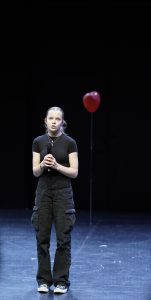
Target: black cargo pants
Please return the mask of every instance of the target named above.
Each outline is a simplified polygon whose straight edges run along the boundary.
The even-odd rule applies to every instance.
[[[69,276],[69,270],[71,263],[71,232],[76,219],[75,214],[72,186],[65,188],[52,190],[38,186],[36,192],[35,204],[31,218],[31,221],[36,231],[37,249],[38,262],[37,281],[39,285],[45,283],[51,285],[64,284],[68,286],[70,285]],[[54,223],[56,234],[56,238],[57,242],[53,268],[51,272],[50,245],[50,240],[52,223]]]

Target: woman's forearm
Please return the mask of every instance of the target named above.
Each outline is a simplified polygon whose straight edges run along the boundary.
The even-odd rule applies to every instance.
[[[57,165],[56,170],[62,174],[69,177],[74,178],[76,178],[78,174],[78,170],[71,167],[66,167],[61,165],[57,163]]]
[[[44,170],[44,166],[42,161],[39,165],[33,167],[33,173],[35,177],[39,177],[41,174],[42,176],[42,174]]]

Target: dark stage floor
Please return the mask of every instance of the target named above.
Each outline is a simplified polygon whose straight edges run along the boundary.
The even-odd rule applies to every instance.
[[[35,234],[30,222],[31,210],[0,210],[0,300],[48,300],[52,299],[75,300],[151,300],[151,214],[137,213],[116,213],[100,212],[93,214],[93,220],[92,225],[89,225],[89,213],[85,212],[77,212],[77,220],[72,235],[72,264],[70,272],[71,287],[68,293],[60,296],[54,295],[50,292],[49,294],[39,294],[37,291],[37,286],[35,278],[37,267],[36,249]],[[53,230],[51,252],[53,261],[55,246],[55,235]]]

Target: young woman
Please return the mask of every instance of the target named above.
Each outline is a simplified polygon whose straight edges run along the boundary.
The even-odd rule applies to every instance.
[[[49,292],[50,286],[54,283],[54,293],[66,293],[70,285],[69,276],[69,270],[71,263],[71,234],[75,221],[75,211],[72,186],[72,179],[76,178],[78,174],[78,153],[77,144],[75,140],[65,133],[66,123],[64,119],[64,111],[59,107],[52,107],[47,110],[45,121],[46,133],[35,138],[32,145],[33,161],[33,172],[34,176],[38,177],[38,182],[36,190],[35,202],[31,219],[33,225],[36,231],[38,265],[37,277],[38,289],[39,292]],[[51,270],[50,247],[50,239],[52,223],[54,223],[57,243],[53,267]]]

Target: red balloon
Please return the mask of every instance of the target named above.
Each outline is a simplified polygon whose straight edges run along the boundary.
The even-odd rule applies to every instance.
[[[96,91],[92,91],[88,93],[86,93],[83,97],[83,104],[86,109],[90,112],[95,112],[98,108],[101,102],[101,98],[99,93]]]

